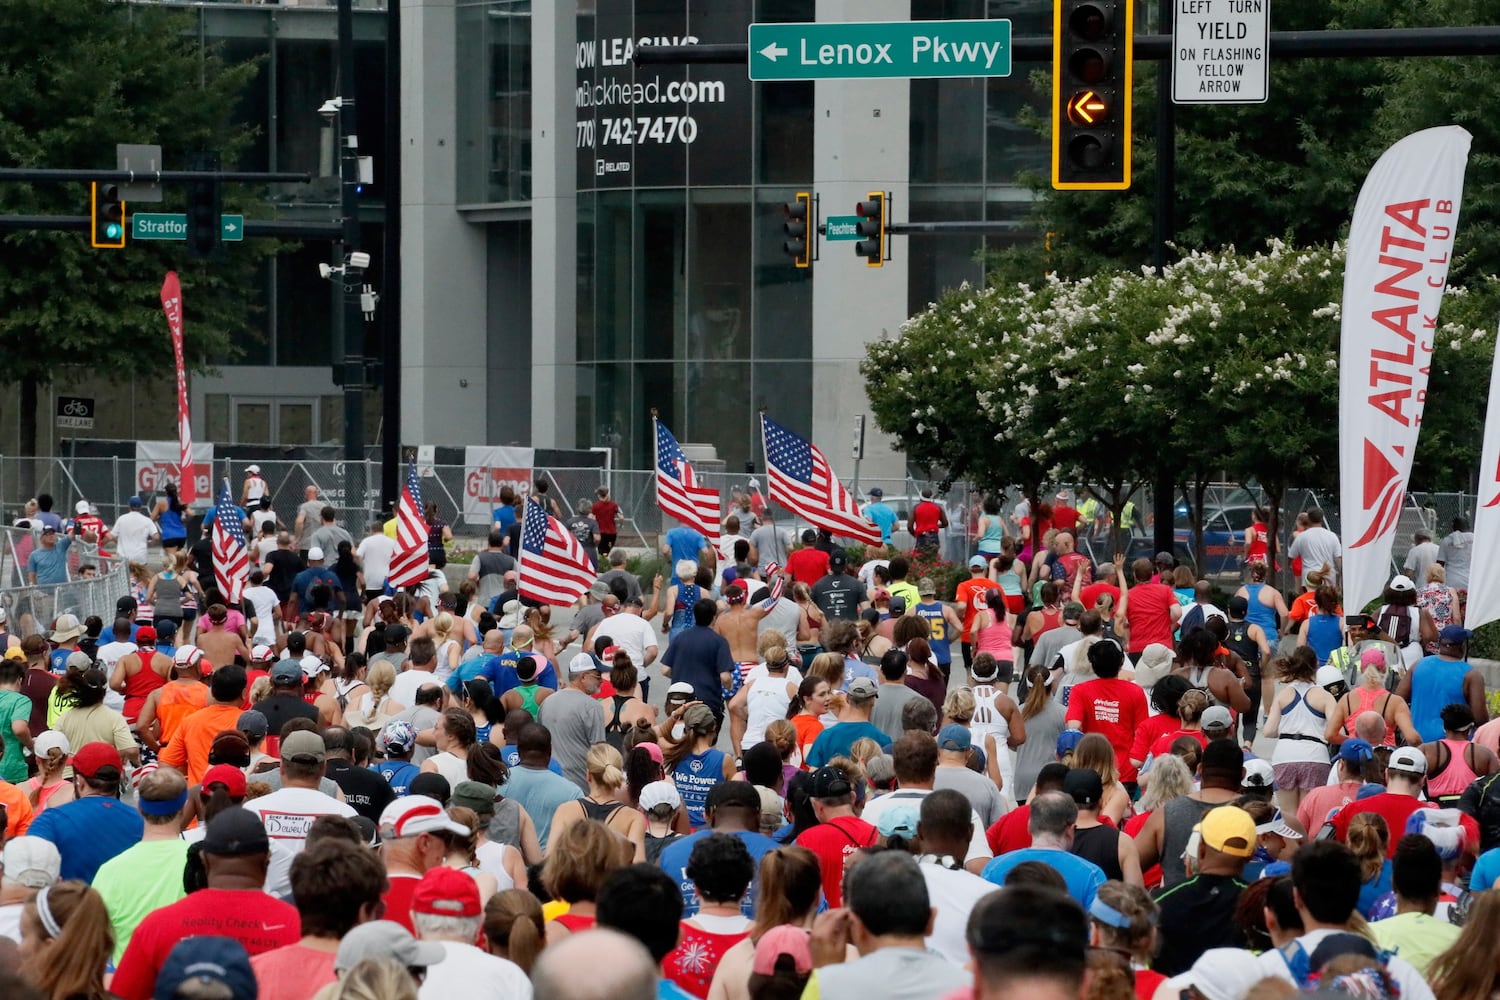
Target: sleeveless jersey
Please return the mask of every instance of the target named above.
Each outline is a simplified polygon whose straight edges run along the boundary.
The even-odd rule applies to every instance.
[[[1248,631],[1253,623],[1247,620],[1229,622],[1227,635],[1224,641],[1224,646],[1243,660],[1251,673],[1260,674],[1260,645],[1248,635]]]
[[[928,622],[930,634],[929,643],[934,661],[940,664],[951,663],[950,637],[947,631],[947,624],[944,613],[945,606],[939,602],[918,603],[915,608],[915,614]]]

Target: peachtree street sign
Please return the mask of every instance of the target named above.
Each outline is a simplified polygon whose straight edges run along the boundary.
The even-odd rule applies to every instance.
[[[1011,24],[1010,20],[976,20],[877,22],[758,23],[749,25],[750,80],[791,80],[974,77],[1007,77],[1011,75]]]
[[[187,240],[186,216],[182,214],[162,213],[134,213],[131,217],[131,240]],[[227,242],[244,241],[244,220],[242,215],[226,215],[221,215],[221,239]]]

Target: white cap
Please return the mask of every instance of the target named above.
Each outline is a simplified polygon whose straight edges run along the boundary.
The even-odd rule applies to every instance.
[[[89,501],[80,499],[75,505],[75,512],[80,515],[89,513],[90,509]]]
[[[686,694],[691,695],[695,692],[691,683],[683,681],[679,681],[670,685],[667,694]]]
[[[1318,668],[1315,677],[1315,683],[1320,687],[1325,687],[1339,683],[1346,682],[1346,678],[1342,671],[1333,665],[1326,664]]]
[[[675,809],[681,805],[681,798],[674,782],[666,779],[649,783],[642,788],[639,799],[639,804],[642,809],[649,811],[657,805],[670,805]]]
[[[33,753],[38,758],[47,757],[52,749],[59,749],[64,756],[71,754],[71,747],[67,736],[58,730],[47,730],[37,736],[33,742]]]
[[[1222,706],[1214,705],[1205,709],[1201,717],[1201,729],[1206,730],[1225,730],[1230,729],[1233,723],[1233,718],[1228,709]]]
[[[416,836],[422,833],[434,833],[445,832],[466,836],[472,832],[469,828],[452,820],[439,802],[431,797],[419,795],[407,795],[393,801],[382,811],[378,825],[379,831],[384,840],[399,839]]]
[[[1166,995],[1176,996],[1191,987],[1208,1000],[1239,1000],[1266,975],[1258,957],[1247,950],[1234,948],[1215,948],[1207,951],[1195,962],[1189,971],[1166,980],[1157,990],[1166,990]]]
[[[191,644],[185,644],[178,647],[174,653],[173,660],[175,665],[192,667],[199,665],[203,659],[204,655],[200,648]]]
[[[1412,747],[1400,747],[1391,754],[1386,769],[1419,776],[1426,774],[1427,764],[1425,755],[1420,749]]]
[[[321,673],[330,670],[329,665],[316,655],[308,652],[301,658],[300,663],[304,675],[309,678],[315,677]]]
[[[263,662],[274,658],[274,650],[269,645],[259,644],[252,649],[251,656],[252,662]]]
[[[21,836],[12,839],[5,844],[0,862],[3,866],[5,880],[31,888],[41,889],[51,885],[57,881],[60,874],[61,859],[59,849],[48,840],[34,836]]]
[[[1264,759],[1254,758],[1244,763],[1242,787],[1249,788],[1271,789],[1275,787],[1274,778],[1274,770],[1271,764]]]
[[[601,671],[601,665],[594,657],[587,653],[579,653],[574,656],[569,664],[569,675],[579,675],[591,671]]]
[[[257,464],[252,464],[248,466],[246,472],[254,474],[259,474],[261,470]]]
[[[324,555],[323,550],[319,547],[313,546],[308,551],[307,558],[309,562],[324,560]]]
[[[1391,581],[1389,585],[1390,589],[1395,592],[1410,592],[1416,590],[1416,585],[1412,579],[1404,575],[1397,575]]]

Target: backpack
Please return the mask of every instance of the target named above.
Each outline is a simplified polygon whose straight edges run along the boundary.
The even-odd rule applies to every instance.
[[[1294,939],[1277,950],[1287,966],[1293,980],[1301,990],[1310,992],[1319,990],[1320,985],[1331,988],[1332,982],[1321,982],[1325,977],[1320,973],[1314,973],[1311,968],[1311,956],[1304,948],[1299,940]],[[1399,991],[1388,969],[1388,962],[1395,952],[1377,948],[1376,966],[1351,975],[1364,975],[1370,977],[1374,991],[1361,991],[1360,995],[1393,998],[1399,996]]]
[[[1403,649],[1413,642],[1415,638],[1419,638],[1419,610],[1415,607],[1401,607],[1386,605],[1379,609],[1377,617],[1378,630],[1390,636],[1397,646]]]

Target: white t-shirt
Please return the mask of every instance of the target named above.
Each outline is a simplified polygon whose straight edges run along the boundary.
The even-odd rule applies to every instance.
[[[1336,584],[1338,580],[1336,559],[1341,555],[1341,547],[1338,536],[1324,526],[1316,525],[1305,530],[1294,539],[1287,552],[1290,558],[1302,557],[1303,573],[1320,570],[1325,564],[1335,571],[1330,582]]]
[[[477,846],[475,853],[479,868],[494,877],[497,882],[497,892],[515,887],[513,880],[505,867],[505,861],[509,853],[518,853],[516,848],[511,845],[488,841]]]
[[[936,911],[932,932],[925,940],[927,947],[959,966],[966,965],[970,956],[965,935],[967,922],[972,909],[979,900],[997,889],[994,884],[968,871],[950,869],[929,861],[919,861],[919,868],[927,885],[930,904]]]
[[[419,689],[426,684],[441,685],[435,673],[419,670],[408,669],[398,675],[388,695],[390,699],[408,709],[414,707],[416,703],[415,699]]]
[[[888,807],[904,802],[908,803],[920,812],[921,802],[934,789],[915,789],[907,788],[887,793],[869,800],[861,817],[865,822],[878,826],[878,819]],[[971,819],[973,830],[967,856],[963,860],[964,864],[976,860],[993,858],[993,854],[986,839],[986,829],[977,812],[971,809]]]
[[[712,542],[716,553],[715,587],[720,588],[723,584],[723,572],[726,567],[735,565],[734,552],[734,545],[743,538],[739,535],[725,535]]]
[[[419,990],[419,1000],[450,1000],[454,997],[463,997],[467,1000],[530,1000],[533,994],[531,983],[520,967],[505,959],[491,955],[470,944],[447,941],[440,941],[447,954],[443,960],[428,968],[425,980]]]
[[[96,652],[96,658],[99,665],[106,674],[110,673],[120,658],[129,653],[137,652],[138,648],[135,643],[126,641],[116,641],[99,646]]]
[[[116,539],[116,548],[120,556],[129,561],[143,563],[147,561],[149,539],[159,534],[156,523],[144,514],[137,511],[127,511],[118,518],[111,530]]]
[[[638,615],[630,613],[621,613],[603,621],[595,632],[596,636],[606,635],[629,654],[632,662],[639,670],[645,670],[645,650],[653,645],[661,648],[654,625]]]
[[[262,564],[268,559],[269,554],[277,548],[278,544],[276,535],[272,534],[258,537],[254,542],[257,554],[257,561]]]
[[[261,797],[246,801],[246,807],[260,816],[269,839],[290,849],[292,853],[300,852],[305,845],[307,832],[318,817],[331,814],[352,818],[358,814],[353,807],[315,789],[284,787]]]
[[[256,643],[274,645],[275,635],[275,625],[274,612],[279,601],[274,591],[265,586],[247,588],[244,592],[244,598],[251,603],[254,609],[257,626],[254,637]]]
[[[872,559],[863,564],[859,572],[859,578],[868,593],[872,593],[875,588],[874,570],[878,567],[889,568],[889,559]]]
[[[19,944],[21,939],[21,916],[25,905],[24,901],[0,906],[0,937],[9,938]]]
[[[1393,955],[1387,961],[1387,969],[1400,989],[1401,1000],[1435,1000],[1434,993],[1424,978],[1412,964],[1398,955]],[[1266,975],[1292,981],[1292,976],[1286,960],[1278,949],[1271,949],[1261,954],[1258,959]],[[1310,957],[1325,937],[1338,932],[1330,930],[1314,930],[1299,937],[1295,940]]]
[[[384,585],[389,572],[390,563],[397,550],[396,540],[381,533],[368,536],[361,541],[356,551],[362,563],[366,590],[370,591],[381,589]]]

